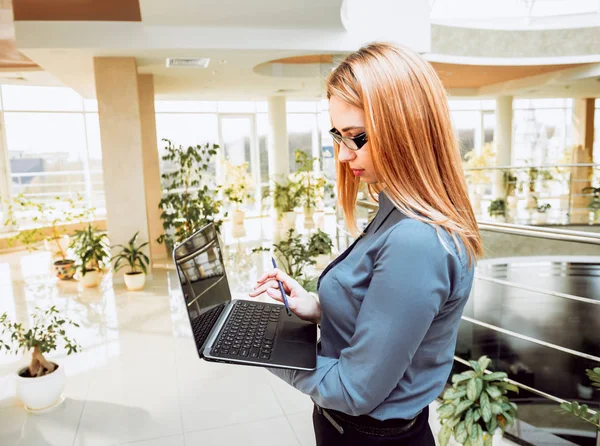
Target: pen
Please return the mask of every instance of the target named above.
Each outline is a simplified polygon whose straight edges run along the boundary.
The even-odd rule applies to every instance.
[[[277,281],[279,285],[279,288],[283,298],[284,303],[288,316],[291,316],[291,310],[290,310],[286,294],[285,293],[282,282],[278,280]],[[278,268],[275,260],[273,256],[272,259],[272,263],[274,268]]]

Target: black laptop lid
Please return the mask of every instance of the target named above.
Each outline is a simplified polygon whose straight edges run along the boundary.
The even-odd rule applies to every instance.
[[[223,258],[216,231],[213,224],[209,224],[195,233],[174,249],[173,256],[193,331],[195,335],[198,349],[202,347],[224,304],[231,300],[230,290],[225,272]],[[202,334],[198,339],[198,333]]]

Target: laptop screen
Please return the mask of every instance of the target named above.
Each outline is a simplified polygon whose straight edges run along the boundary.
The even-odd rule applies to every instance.
[[[211,327],[207,326],[215,323],[223,304],[231,300],[230,290],[226,276],[223,258],[216,231],[213,224],[209,224],[195,233],[183,243],[174,248],[173,256],[193,330],[199,347],[204,343]],[[196,338],[200,332],[204,333],[201,339]]]

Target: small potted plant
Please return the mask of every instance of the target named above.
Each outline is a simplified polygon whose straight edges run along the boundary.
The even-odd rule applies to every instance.
[[[584,187],[581,192],[584,194],[592,193],[593,196],[587,206],[587,209],[590,210],[590,221],[593,223],[597,221],[600,214],[600,187]]]
[[[234,207],[232,214],[232,225],[243,225],[244,215],[244,211],[240,210],[240,205],[253,202],[254,198],[252,194],[252,184],[251,177],[248,171],[249,164],[247,162],[239,165],[235,165],[226,160],[223,163],[225,174],[225,183],[223,192],[226,198]]]
[[[501,198],[496,198],[498,199],[493,200],[488,207],[488,212],[490,216],[496,221],[501,222],[505,222],[506,213],[506,209],[505,200]]]
[[[129,291],[138,291],[143,289],[145,284],[147,272],[147,267],[149,264],[149,258],[141,249],[149,244],[146,242],[136,246],[136,243],[139,232],[136,232],[126,245],[117,245],[113,246],[121,249],[117,255],[112,258],[112,261],[115,261],[114,268],[114,272],[117,272],[125,266],[129,266],[129,271],[125,273],[124,278],[126,286]]]
[[[294,176],[296,177],[298,186],[298,193],[300,197],[300,203],[304,208],[304,228],[309,229],[314,228],[314,223],[313,214],[319,203],[322,203],[324,197],[326,181],[322,174],[313,171],[313,164],[318,160],[315,158],[310,158],[304,151],[296,150],[295,153],[296,163],[298,166],[298,171]]]
[[[325,232],[319,229],[309,237],[308,248],[311,254],[315,257],[317,269],[323,269],[327,266],[331,254],[333,250],[333,243],[329,235]]]
[[[544,203],[546,204],[538,205],[537,207],[536,224],[545,224],[547,223],[548,215],[548,211],[551,207],[551,203]]]
[[[66,380],[64,368],[58,364],[47,360],[44,355],[56,350],[59,340],[63,341],[68,354],[80,351],[81,347],[73,340],[67,336],[65,328],[69,325],[79,328],[79,325],[71,320],[62,316],[56,308],[53,306],[43,312],[37,306],[32,316],[33,322],[32,326],[27,329],[22,324],[9,320],[6,312],[0,316],[0,352],[4,348],[7,352],[11,350],[11,346],[16,347],[14,353],[31,351],[31,361],[29,365],[17,371],[16,389],[18,398],[24,403],[26,410],[36,412],[54,407],[62,402],[62,394]]]
[[[284,184],[274,182],[274,187],[272,192],[273,196],[273,206],[277,213],[277,220],[279,221],[283,220],[285,230],[287,230],[295,227],[296,215],[295,208],[300,205],[300,189],[297,183],[290,179],[288,179]]]
[[[441,446],[447,446],[452,436],[458,444],[471,445],[483,444],[487,446],[492,446],[494,436],[501,435],[509,425],[513,424],[517,415],[517,407],[506,395],[508,391],[518,392],[518,388],[505,381],[507,374],[503,372],[484,373],[491,362],[486,356],[482,356],[478,361],[469,361],[472,369],[452,376],[452,387],[446,390],[443,395],[443,403],[436,409],[442,426],[437,437]]]
[[[83,285],[86,288],[98,286],[100,281],[101,273],[110,262],[111,256],[106,234],[98,232],[90,223],[86,229],[76,231],[71,247],[74,251],[78,259],[76,266],[77,271],[80,273],[80,278]]]

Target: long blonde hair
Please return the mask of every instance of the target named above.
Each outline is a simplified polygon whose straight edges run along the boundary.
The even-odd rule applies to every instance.
[[[326,85],[328,99],[335,96],[349,104],[362,109],[365,114],[369,148],[378,183],[369,187],[371,193],[380,192],[384,187],[390,199],[399,210],[410,217],[428,223],[437,229],[444,228],[456,242],[457,235],[466,247],[470,264],[484,253],[476,220],[469,199],[456,136],[452,126],[446,94],[442,84],[432,66],[416,53],[403,47],[385,43],[373,43],[348,56],[328,77]],[[359,180],[353,175],[347,163],[337,163],[337,181],[339,200],[350,229],[356,233],[355,209]],[[339,152],[339,145],[335,144],[336,162]]]

